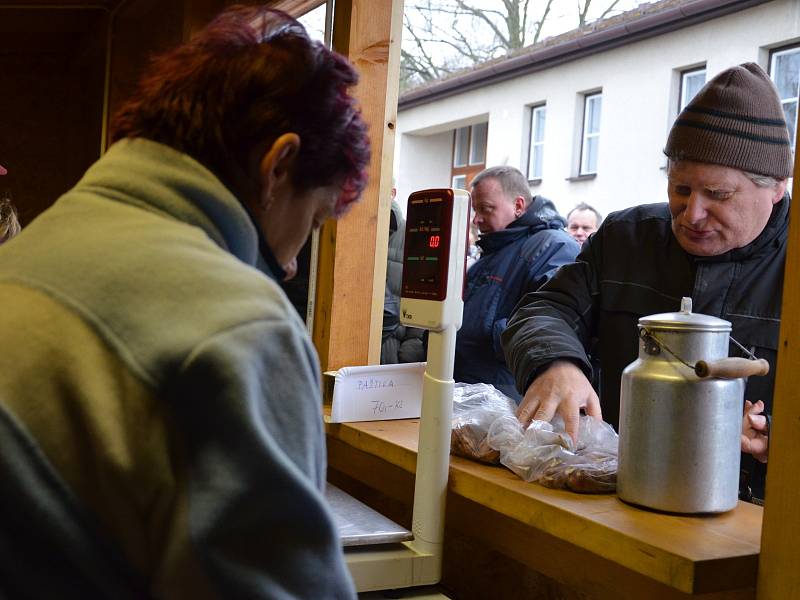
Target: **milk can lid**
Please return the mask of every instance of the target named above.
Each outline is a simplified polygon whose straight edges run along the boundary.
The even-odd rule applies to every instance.
[[[692,303],[691,298],[685,297],[681,299],[681,312],[663,313],[646,316],[639,319],[639,326],[655,329],[685,330],[730,332],[732,327],[730,322],[716,317],[692,312]]]

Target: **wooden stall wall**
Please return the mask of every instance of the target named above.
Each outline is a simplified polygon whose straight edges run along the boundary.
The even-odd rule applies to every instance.
[[[8,175],[0,177],[0,195],[10,194],[24,227],[77,182],[89,166],[99,158],[107,143],[108,121],[133,88],[143,67],[152,55],[180,42],[202,26],[226,4],[221,0],[114,0],[77,3],[69,0],[60,0],[52,3],[15,2],[13,6],[0,2],[0,99],[0,164],[8,169]]]
[[[800,499],[800,396],[796,378],[800,365],[800,215],[796,201],[800,193],[800,159],[796,156],[795,161],[787,254],[784,279],[782,313],[778,359],[773,407],[774,411],[770,436],[770,449],[757,594],[758,600],[790,600],[800,598],[800,567],[797,560],[800,555],[800,511],[797,504]]]
[[[0,178],[0,194],[9,193],[18,209],[21,221],[24,226],[76,183],[83,173],[99,157],[108,12],[101,9],[84,10],[27,8],[13,9],[0,6],[0,164],[8,169],[8,174]]]
[[[152,56],[180,42],[183,36],[183,0],[131,0],[121,4],[111,20],[111,34],[107,116],[110,120],[117,110],[134,89],[142,69]]]

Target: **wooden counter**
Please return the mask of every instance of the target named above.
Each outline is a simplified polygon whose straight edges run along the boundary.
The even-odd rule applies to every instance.
[[[762,508],[741,501],[736,509],[723,515],[692,517],[663,514],[628,506],[613,495],[581,495],[527,483],[503,467],[492,467],[451,456],[443,585],[459,598],[628,598],[640,600],[667,598],[739,599],[754,598],[760,544]],[[329,480],[409,529],[419,420],[326,424],[329,460]]]

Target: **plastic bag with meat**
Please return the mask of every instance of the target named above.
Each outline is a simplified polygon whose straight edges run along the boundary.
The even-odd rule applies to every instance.
[[[490,464],[499,464],[500,453],[487,444],[487,435],[490,427],[497,418],[504,415],[513,417],[515,408],[514,402],[491,385],[482,383],[472,384],[456,383],[454,389],[454,398],[451,437],[451,453]]]
[[[609,424],[587,416],[581,416],[577,447],[570,436],[566,434],[563,421],[558,416],[551,422],[533,421],[525,431],[513,414],[499,416],[491,425],[487,438],[488,445],[500,453],[500,462],[526,481],[539,483],[552,488],[563,488],[582,493],[599,493],[615,491],[616,483],[618,436]]]

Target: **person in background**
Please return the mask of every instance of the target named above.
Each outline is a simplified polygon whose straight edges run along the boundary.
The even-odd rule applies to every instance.
[[[384,301],[381,355],[381,364],[420,362],[426,359],[424,344],[424,330],[400,324],[400,300],[404,253],[405,220],[400,206],[396,200],[396,189],[394,185],[391,192],[391,207],[389,229],[386,282]]]
[[[21,227],[18,218],[16,210],[8,196],[0,198],[0,245],[14,237],[21,231]]]
[[[679,310],[681,296],[692,297],[694,312],[719,317],[732,323],[732,337],[772,365],[769,376],[748,378],[745,394],[749,416],[756,416],[753,406],[770,412],[779,337],[782,291],[790,201],[786,188],[792,165],[792,151],[780,99],[767,74],[755,63],[747,63],[724,70],[706,84],[678,116],[671,129],[664,152],[668,158],[668,203],[644,205],[611,214],[585,244],[575,264],[565,266],[541,289],[525,298],[510,322],[502,340],[519,389],[526,394],[517,414],[523,424],[533,419],[550,421],[557,412],[563,417],[569,433],[575,438],[580,410],[618,426],[620,379],[623,369],[638,356],[637,322],[642,316]],[[742,499],[763,499],[765,468],[748,453],[742,456],[745,483],[741,490]],[[599,399],[589,382],[593,372],[586,348],[596,337],[601,383]],[[743,450],[760,452],[762,443],[755,448],[743,438]],[[742,434],[749,439],[758,436],[746,426]],[[743,355],[732,345],[731,355]],[[758,419],[758,432],[766,434]]]
[[[355,598],[338,533],[325,499],[326,459],[318,359],[301,320],[278,285],[313,228],[345,214],[365,186],[369,149],[366,127],[349,89],[358,81],[353,65],[310,38],[299,23],[283,13],[259,6],[229,7],[188,42],[156,58],[111,123],[113,145],[65,195],[0,250],[3,344],[0,354],[0,479],[0,596],[42,598]]]
[[[468,270],[464,302],[463,324],[457,335],[454,380],[467,383],[487,382],[516,400],[520,397],[514,386],[514,378],[504,359],[500,338],[515,306],[525,294],[539,288],[560,266],[573,261],[579,250],[579,245],[563,231],[565,222],[557,213],[551,201],[539,196],[532,198],[525,176],[517,169],[506,165],[485,169],[472,180],[473,223],[479,228],[481,236],[477,243],[481,250],[481,258]]]
[[[16,210],[11,201],[9,195],[0,196],[0,244],[4,243],[19,233],[21,229]],[[8,175],[7,169],[0,165],[0,176]]]
[[[468,271],[477,262],[480,257],[480,247],[476,244],[480,236],[480,232],[474,222],[470,223],[468,238],[468,243],[466,263],[466,267]]]
[[[582,202],[569,211],[567,215],[567,231],[579,244],[583,244],[589,236],[597,230],[602,222],[602,216],[596,209],[589,205]]]

